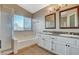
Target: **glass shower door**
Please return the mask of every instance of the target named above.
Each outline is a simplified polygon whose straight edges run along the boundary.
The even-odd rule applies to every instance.
[[[5,6],[2,6],[1,9],[1,47],[2,51],[9,49],[11,49],[12,45],[11,40],[12,42],[12,18],[13,20],[12,15],[12,9],[9,8]]]

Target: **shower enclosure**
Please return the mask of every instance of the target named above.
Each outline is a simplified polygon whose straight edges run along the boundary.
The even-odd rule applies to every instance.
[[[13,13],[12,9],[8,7],[5,5],[0,5],[0,35],[1,45],[0,43],[1,47],[1,51],[4,51],[12,48],[12,23],[13,17]]]

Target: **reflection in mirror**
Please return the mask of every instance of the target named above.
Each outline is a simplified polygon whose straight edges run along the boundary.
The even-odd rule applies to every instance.
[[[64,29],[71,28],[79,28],[78,19],[78,9],[76,8],[72,8],[74,9],[69,9],[62,11],[60,11],[59,16],[60,14],[59,18],[60,16],[60,21],[59,19],[60,23],[60,28]]]
[[[75,17],[75,14],[74,14],[70,16],[70,27],[75,27],[75,19],[74,21]]]
[[[67,27],[67,16],[62,13],[61,16],[62,16],[61,19],[61,27]]]
[[[47,15],[45,17],[45,28],[48,29],[55,29],[56,27],[56,17],[54,12],[53,14]]]

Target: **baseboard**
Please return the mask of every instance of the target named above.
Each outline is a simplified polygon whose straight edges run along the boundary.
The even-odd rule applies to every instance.
[[[37,43],[36,42],[35,40],[25,40],[27,41],[17,42],[18,46],[17,44],[17,50],[21,49],[25,47],[28,47]]]
[[[17,50],[19,51],[26,48],[29,49],[27,48],[32,47],[38,44],[33,44],[31,45],[30,46],[19,49]],[[12,52],[7,55],[16,55],[18,53],[14,54],[14,52]]]
[[[38,44],[35,44],[37,43],[30,45],[30,46],[19,49],[18,50],[18,51],[23,49],[26,48],[32,47]]]
[[[1,54],[2,55],[8,55],[14,51],[11,49],[7,49],[9,50],[2,51]]]

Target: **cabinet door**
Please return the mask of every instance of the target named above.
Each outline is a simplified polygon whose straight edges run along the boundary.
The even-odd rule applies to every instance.
[[[52,39],[51,44],[51,51],[55,51],[55,43]]]
[[[76,42],[78,49],[79,47],[79,40],[76,40],[77,44]]]
[[[70,47],[69,51],[69,55],[79,55],[79,48],[74,47]]]
[[[36,38],[37,44],[40,46],[41,35],[38,35],[37,33]]]
[[[42,42],[42,47],[46,49],[47,49],[47,40],[44,38],[42,38],[43,44]]]
[[[38,38],[38,45],[42,47],[43,45],[43,39],[42,38]]]
[[[45,48],[49,50],[51,50],[51,40],[52,39],[48,38],[47,39],[46,38],[44,42],[45,44]]]
[[[44,36],[43,35],[39,35],[37,40],[38,40],[37,44],[41,47],[46,48],[46,41]]]
[[[64,54],[65,56],[66,52],[66,46],[63,44],[55,43],[55,49],[56,53],[60,54]]]

